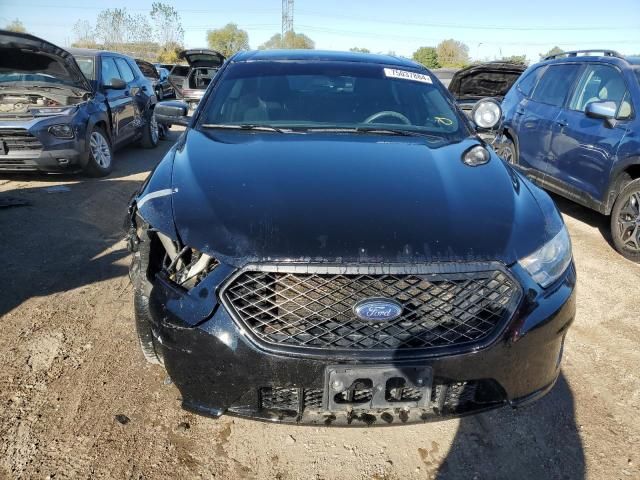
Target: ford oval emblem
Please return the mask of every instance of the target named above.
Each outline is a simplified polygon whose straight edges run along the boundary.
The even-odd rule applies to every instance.
[[[353,308],[356,316],[362,320],[374,322],[384,322],[393,320],[399,317],[402,313],[403,307],[396,301],[384,298],[370,298],[359,301]]]

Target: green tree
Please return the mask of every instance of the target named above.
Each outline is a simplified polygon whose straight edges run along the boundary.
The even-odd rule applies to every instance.
[[[421,47],[413,53],[412,59],[428,68],[440,68],[440,64],[438,60],[438,55],[436,49],[433,47]]]
[[[19,33],[26,33],[26,29],[23,23],[18,19],[15,19],[5,26],[5,30],[6,30]]]
[[[354,47],[353,47],[349,49],[350,52],[361,53],[370,53],[370,50],[366,48]]]
[[[184,41],[184,28],[182,27],[181,18],[176,9],[171,5],[160,2],[154,2],[151,9],[150,16],[153,28],[154,37],[163,50],[170,51],[176,45],[182,45]]]
[[[164,45],[158,54],[158,61],[161,63],[168,63],[166,64],[178,63],[180,59],[179,54],[183,49],[182,45],[178,44],[167,44],[169,45]]]
[[[436,48],[437,56],[439,63],[444,67],[462,67],[466,65],[470,62],[468,46],[462,42],[452,39],[447,39],[440,42]]]
[[[283,39],[281,34],[275,34],[266,42],[258,47],[260,50],[269,49],[277,49],[281,48],[292,49],[315,49],[315,43],[310,38],[305,35],[291,31],[286,33],[284,39]]]
[[[526,55],[511,55],[513,56],[502,57],[501,61],[504,62],[517,64],[526,65],[529,63],[526,57]]]
[[[238,28],[236,24],[230,23],[220,29],[210,30],[207,33],[207,41],[209,48],[216,50],[223,54],[226,58],[240,51],[249,49],[249,37],[246,31]]]
[[[557,46],[555,46],[547,52],[543,54],[540,55],[541,60],[542,59],[548,56],[561,54],[561,53],[565,52],[562,49]]]

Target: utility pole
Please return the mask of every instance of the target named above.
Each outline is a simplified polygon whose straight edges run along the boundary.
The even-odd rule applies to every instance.
[[[285,35],[289,32],[293,31],[294,2],[294,0],[282,0],[282,30],[281,34],[282,36],[282,40],[284,43]]]

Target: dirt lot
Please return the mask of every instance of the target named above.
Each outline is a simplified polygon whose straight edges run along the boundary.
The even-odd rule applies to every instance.
[[[537,404],[517,411],[504,409],[468,418],[408,427],[344,429],[282,426],[225,417],[215,421],[181,411],[178,392],[160,367],[146,365],[138,348],[133,325],[132,290],[126,274],[128,260],[121,230],[126,201],[171,144],[165,141],[155,152],[131,148],[119,152],[113,176],[94,181],[79,177],[0,177],[0,194],[28,200],[31,206],[0,209],[0,263],[3,269],[0,285],[0,478],[194,478],[359,479],[456,478],[474,479],[567,478],[640,478],[640,267],[617,256],[605,238],[606,218],[558,199],[570,229],[579,276],[578,317],[568,337],[562,375],[554,390]],[[69,191],[52,192],[47,189],[62,185]]]

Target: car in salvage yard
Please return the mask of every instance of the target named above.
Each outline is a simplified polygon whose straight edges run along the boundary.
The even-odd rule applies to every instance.
[[[561,53],[549,56],[526,71],[502,101],[504,116],[500,132],[501,136],[495,146],[500,155],[513,164],[542,187],[610,217],[610,231],[614,246],[625,258],[640,262],[640,118],[636,113],[640,102],[640,57],[625,57],[611,50],[588,50]]]
[[[478,101],[487,97],[495,98],[500,102],[527,67],[523,64],[501,61],[494,61],[471,65],[455,72],[448,86],[449,90],[456,99],[457,103],[465,113],[470,114],[473,108]]]
[[[152,172],[130,204],[127,219],[137,333],[146,359],[163,365],[182,395],[182,407],[206,415],[230,414],[281,422],[327,425],[381,425],[410,423],[473,413],[505,405],[520,406],[538,399],[551,389],[558,376],[565,335],[575,316],[575,271],[568,232],[551,198],[500,158],[478,137],[470,120],[461,114],[449,92],[421,65],[391,56],[334,52],[284,51],[240,52],[225,63],[191,118],[186,102],[170,101],[157,105],[158,121],[188,126],[184,134]],[[485,110],[494,106],[478,103],[478,126],[492,128]]]
[[[44,172],[69,172],[82,171],[91,176],[103,176],[111,173],[113,149],[138,141],[144,148],[153,148],[158,144],[159,134],[153,111],[156,101],[152,85],[142,74],[132,58],[117,53],[84,49],[64,49],[29,34],[0,31],[0,171],[11,172],[39,171]]]
[[[168,79],[169,73],[165,68],[157,66],[151,63],[141,59],[135,59],[136,64],[142,73],[152,84],[156,96],[159,102],[160,101],[175,94],[174,88]]]
[[[222,54],[214,50],[202,49],[191,49],[180,52],[179,57],[187,62],[189,66],[188,71],[181,70],[185,75],[183,79],[179,95],[183,99],[188,103],[191,109],[195,108],[203,96],[209,84],[226,59]],[[174,76],[174,82],[175,84],[177,74],[181,72],[175,66],[172,72]]]

